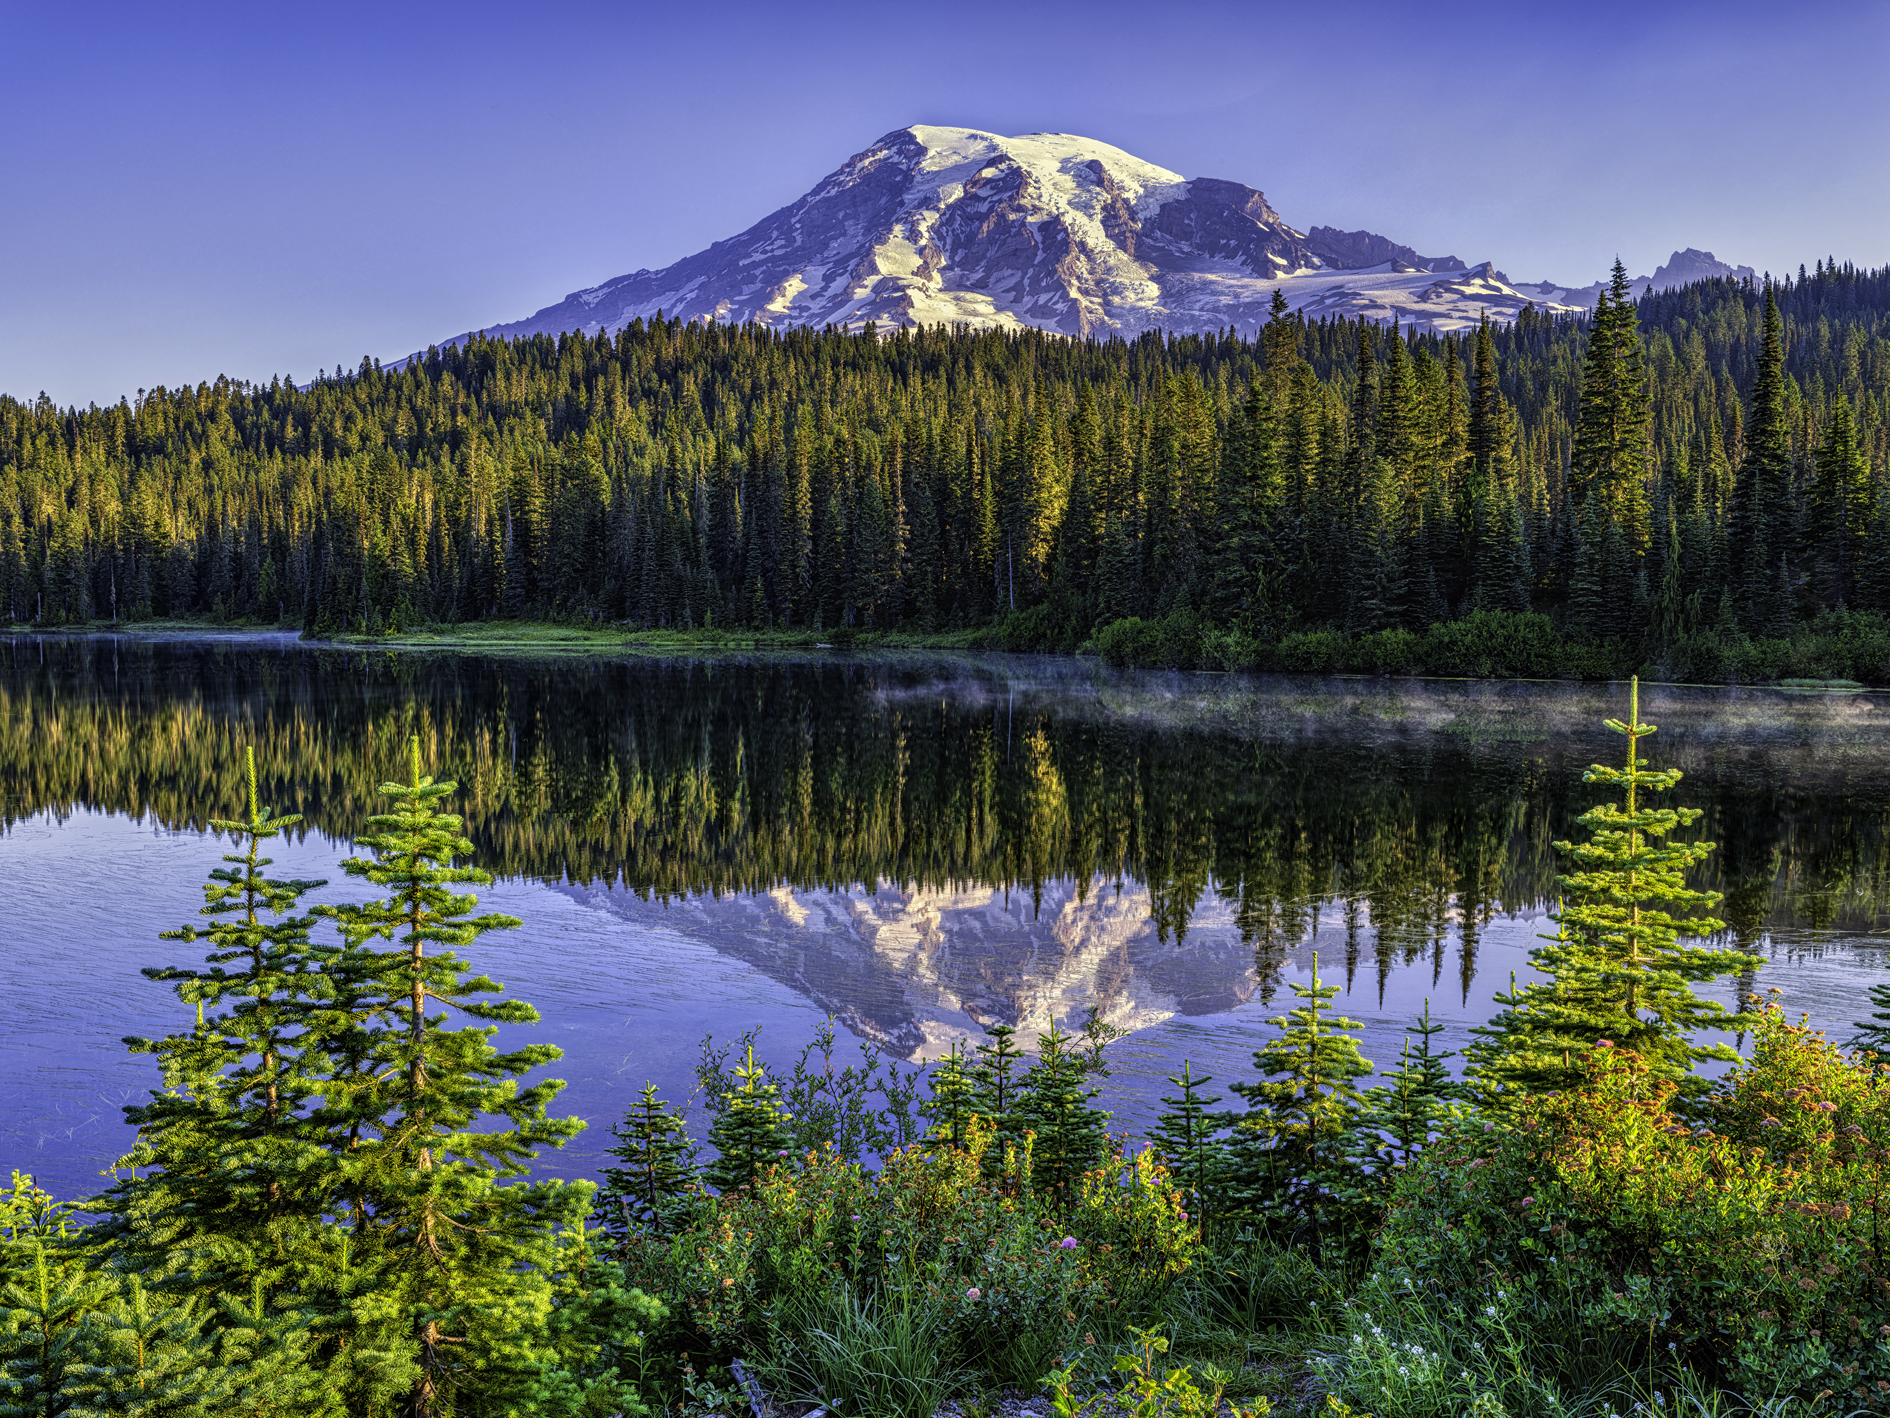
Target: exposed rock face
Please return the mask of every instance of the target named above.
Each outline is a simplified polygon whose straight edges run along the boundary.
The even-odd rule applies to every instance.
[[[1342,232],[1333,227],[1315,226],[1307,234],[1306,240],[1310,249],[1328,266],[1339,269],[1360,269],[1389,264],[1398,267],[1441,272],[1466,269],[1465,263],[1455,256],[1433,257],[1421,256],[1413,249],[1367,231]]]
[[[1720,261],[1711,253],[1689,248],[1674,252],[1667,263],[1658,268],[1651,280],[1651,287],[1656,290],[1676,288],[1701,280],[1721,277],[1754,278],[1757,274],[1751,266],[1735,266]]]
[[[609,331],[661,311],[668,317],[777,325],[964,323],[979,327],[1048,329],[1076,337],[1134,336],[1158,328],[1175,332],[1254,331],[1264,322],[1275,289],[1308,314],[1360,315],[1436,329],[1466,329],[1484,315],[1507,319],[1529,301],[1486,263],[1473,269],[1455,257],[1429,258],[1376,234],[1316,227],[1310,235],[1289,227],[1258,189],[1218,178],[1187,179],[1104,143],[1063,133],[1007,137],[970,129],[917,126],[889,134],[852,158],[802,198],[733,237],[659,271],[642,270],[582,290],[522,321],[488,328],[493,335]]]

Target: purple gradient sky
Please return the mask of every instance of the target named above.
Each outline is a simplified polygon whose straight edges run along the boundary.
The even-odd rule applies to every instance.
[[[0,192],[0,393],[84,403],[225,374],[261,379],[402,354],[465,328],[518,318],[600,279],[677,259],[759,220],[885,132],[912,122],[1087,133],[1190,176],[1220,176],[1260,186],[1290,224],[1371,228],[1426,251],[1493,260],[1517,280],[1593,281],[1618,252],[1637,275],[1687,244],[1776,272],[1828,253],[1874,266],[1890,260],[1890,106],[1883,102],[1890,4],[1594,3],[1573,5],[1098,3],[521,5],[496,4],[142,5],[0,1]]]

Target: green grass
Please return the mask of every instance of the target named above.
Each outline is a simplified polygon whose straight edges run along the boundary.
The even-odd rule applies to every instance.
[[[323,637],[327,643],[428,648],[567,650],[644,650],[666,652],[776,651],[826,649],[978,649],[981,631],[920,632],[787,629],[777,630],[696,628],[634,629],[607,623],[592,625],[527,621],[494,621],[420,626],[384,635],[371,636],[339,634]]]

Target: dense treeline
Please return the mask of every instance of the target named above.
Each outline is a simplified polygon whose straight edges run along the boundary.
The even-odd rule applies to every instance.
[[[81,410],[0,398],[0,611],[17,622],[191,616],[264,619],[328,631],[519,616],[676,625],[948,629],[1018,612],[1033,643],[1072,646],[1106,623],[1183,611],[1269,641],[1320,626],[1349,635],[1425,627],[1473,611],[1548,612],[1571,639],[1786,634],[1827,608],[1890,609],[1890,272],[1824,263],[1771,286],[1719,279],[1633,301],[1605,298],[1591,321],[1535,314],[1456,338],[1277,313],[1258,338],[1148,336],[1128,343],[942,329],[860,333],[635,322],[613,336],[474,340],[391,368],[368,361],[307,384],[218,382]]]

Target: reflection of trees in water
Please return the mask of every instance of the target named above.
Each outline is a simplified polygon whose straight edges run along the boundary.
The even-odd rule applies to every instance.
[[[1456,927],[1467,990],[1481,930],[1497,913],[1539,907],[1554,894],[1555,842],[1596,793],[1578,782],[1589,746],[1548,747],[1526,712],[1501,732],[1370,732],[1343,714],[1273,737],[1103,714],[1043,692],[1015,701],[974,680],[927,693],[925,668],[860,662],[521,660],[311,650],[259,642],[203,647],[102,640],[18,640],[0,648],[0,811],[6,818],[93,805],[192,827],[229,806],[211,785],[231,784],[242,746],[255,744],[269,800],[338,835],[358,831],[409,732],[463,787],[461,804],[487,865],[511,875],[623,883],[645,897],[894,883],[937,889],[978,882],[1040,893],[1059,879],[1145,882],[1159,937],[1180,940],[1208,891],[1225,896],[1266,980],[1327,906],[1370,929],[1376,971],[1426,958],[1441,980],[1445,937]],[[1653,755],[1689,769],[1680,797],[1707,812],[1699,832],[1721,846],[1700,882],[1728,893],[1723,914],[1743,944],[1776,923],[1854,929],[1877,921],[1885,900],[1889,759],[1850,750],[1837,780],[1805,779],[1817,752],[1796,741],[1755,749],[1716,739],[1682,722]],[[1348,975],[1365,966],[1361,929],[1348,929],[1342,949]]]

